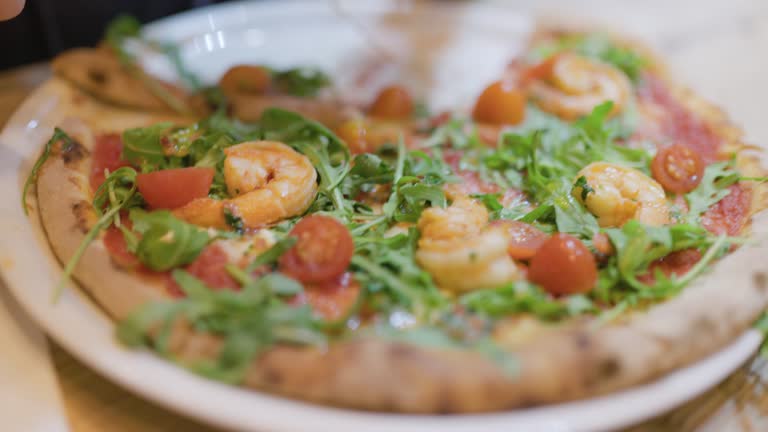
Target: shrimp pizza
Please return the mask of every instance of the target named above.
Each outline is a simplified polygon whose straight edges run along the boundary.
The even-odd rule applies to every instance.
[[[429,413],[459,413],[501,410],[587,397],[646,382],[718,350],[751,325],[768,304],[768,283],[755,253],[751,217],[765,206],[764,173],[737,130],[720,111],[671,81],[658,60],[641,45],[598,32],[540,30],[524,52],[474,99],[450,112],[430,113],[413,100],[419,90],[392,83],[367,105],[344,102],[344,89],[329,90],[331,77],[312,69],[279,70],[262,65],[233,66],[215,86],[205,87],[187,70],[184,84],[164,83],[143,72],[122,44],[139,35],[129,20],[111,28],[104,46],[65,53],[54,62],[58,83],[67,88],[70,117],[56,129],[26,181],[24,207],[40,222],[64,268],[63,285],[72,277],[116,322],[117,340],[130,347],[147,349],[194,372],[216,380],[319,403],[369,410]]]

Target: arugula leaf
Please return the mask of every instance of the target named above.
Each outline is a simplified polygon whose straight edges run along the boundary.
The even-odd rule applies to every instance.
[[[226,225],[233,229],[233,231],[237,233],[243,235],[245,227],[244,226],[244,222],[242,218],[236,215],[228,208],[224,208],[223,212]]]
[[[582,201],[586,200],[589,193],[595,193],[594,189],[588,184],[585,176],[580,176],[576,181],[573,186],[574,190],[578,189]]]
[[[727,240],[714,237],[702,227],[688,224],[679,224],[660,227],[646,226],[635,220],[627,222],[622,228],[611,228],[605,230],[616,250],[616,265],[620,279],[639,292],[648,293],[654,291],[668,295],[676,292],[691,280],[690,271],[685,277],[677,278],[666,278],[659,274],[655,275],[657,280],[651,285],[644,283],[637,279],[638,275],[646,273],[652,262],[676,251],[693,248],[701,249],[706,248],[712,249],[718,244]],[[720,245],[716,252],[720,252]]]
[[[129,167],[122,167],[109,174],[102,185],[96,191],[93,205],[96,212],[100,217],[87,233],[63,269],[62,278],[53,293],[52,298],[55,303],[62,293],[64,286],[69,280],[76,266],[89,246],[100,233],[115,222],[119,223],[119,211],[140,204],[141,200],[136,191],[136,171]]]
[[[492,317],[508,316],[517,313],[530,313],[543,320],[552,321],[560,319],[570,315],[576,315],[587,311],[591,312],[597,309],[585,296],[572,296],[566,301],[555,299],[535,285],[523,280],[493,289],[481,290],[462,295],[458,301],[470,310]]]
[[[113,50],[124,64],[134,63],[134,57],[126,51],[123,46],[124,41],[129,38],[136,38],[140,36],[141,23],[133,16],[125,14],[120,14],[107,25],[104,36],[107,43]]]
[[[136,181],[137,173],[132,167],[121,167],[109,174],[94,194],[93,205],[95,210],[99,214],[114,207],[118,207],[126,209],[143,205],[143,200],[136,190]]]
[[[262,253],[251,262],[247,268],[247,272],[253,272],[260,266],[274,263],[286,252],[292,247],[294,246],[298,239],[293,236],[286,236],[279,240],[267,250]]]
[[[730,193],[729,186],[739,181],[740,175],[735,169],[733,160],[712,163],[705,168],[701,183],[692,191],[685,195],[689,210],[683,219],[688,223],[695,224],[700,222],[700,218],[709,208],[717,203]]]
[[[394,221],[417,222],[424,209],[430,206],[446,207],[447,201],[441,186],[450,174],[449,168],[442,162],[431,158],[422,152],[413,152],[407,153],[403,141],[399,141],[397,159],[392,181],[393,189],[387,201],[383,206],[384,215],[389,219]]]
[[[310,159],[320,176],[319,192],[332,202],[334,208],[345,218],[351,212],[351,204],[345,199],[339,186],[350,170],[351,153],[345,143],[338,138],[335,134],[319,123],[305,118],[296,113],[276,108],[269,108],[263,112],[260,121],[264,139],[280,141],[290,145]]]
[[[138,66],[136,60],[132,54],[125,49],[125,43],[127,39],[135,39],[138,41],[147,43],[140,38],[140,32],[141,24],[133,17],[129,15],[120,15],[109,23],[104,35],[107,44],[117,56],[127,72],[142,83],[148,90],[161,100],[169,107],[175,111],[182,114],[189,114],[190,110],[185,101],[178,98],[173,92],[169,91],[163,83],[148,75]]]
[[[26,203],[26,199],[28,192],[30,186],[37,181],[38,174],[42,166],[49,157],[53,146],[58,142],[62,142],[62,151],[67,152],[75,143],[73,139],[67,135],[64,131],[57,127],[56,127],[52,136],[45,145],[43,151],[34,164],[31,171],[24,184],[21,199],[22,208],[25,214],[28,215],[28,209]]]
[[[289,94],[300,97],[313,97],[321,90],[331,84],[331,80],[329,76],[320,70],[306,67],[300,67],[280,71],[272,70],[272,76],[273,80],[280,90]]]
[[[172,275],[188,296],[173,303],[149,303],[117,325],[117,335],[121,341],[132,346],[148,346],[163,355],[202,375],[230,383],[240,383],[256,355],[276,343],[324,345],[327,337],[320,331],[320,325],[308,307],[296,307],[287,304],[274,295],[280,293],[295,292],[296,284],[281,275],[271,275],[249,282],[238,292],[227,290],[213,290],[191,275],[181,270],[175,270]],[[186,320],[196,331],[213,334],[224,341],[216,359],[202,361],[176,358],[169,350],[167,338],[173,323]]]
[[[163,144],[163,137],[170,132],[173,126],[172,123],[164,122],[147,127],[128,129],[124,131],[122,135],[123,147],[122,157],[135,165],[150,168],[154,170],[159,169],[166,164],[166,153]]]
[[[152,269],[158,271],[165,271],[189,263],[195,259],[212,238],[208,231],[175,218],[170,211],[159,211],[149,212],[139,209],[133,209],[130,213],[130,217],[133,224],[133,230],[142,235],[136,248],[136,254],[140,261]]]
[[[488,194],[472,194],[471,197],[475,198],[480,200],[492,214],[498,212],[505,208],[499,201],[501,194],[499,193],[490,193]],[[492,216],[491,219],[495,219]]]
[[[431,280],[431,276],[415,263],[415,254],[418,232],[415,227],[411,227],[407,233],[388,237],[379,236],[370,232],[366,237],[356,237],[355,253],[352,259],[352,266],[356,278],[373,299],[372,307],[389,310],[398,306],[414,313],[417,317],[427,318],[435,311],[446,305],[446,300]]]

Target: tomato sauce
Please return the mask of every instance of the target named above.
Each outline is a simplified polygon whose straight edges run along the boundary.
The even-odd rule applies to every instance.
[[[497,184],[485,181],[481,179],[479,173],[474,171],[466,170],[460,168],[460,163],[463,153],[458,150],[445,150],[443,157],[444,161],[451,167],[455,175],[461,178],[461,182],[447,185],[447,190],[452,190],[458,193],[466,195],[477,194],[501,194],[499,200],[501,204],[506,205],[510,204],[514,200],[522,196],[522,192],[514,189],[504,189]]]
[[[657,113],[651,121],[660,129],[656,132],[663,136],[651,136],[645,138],[666,138],[672,141],[683,144],[697,152],[707,164],[717,160],[722,140],[706,122],[688,109],[674,97],[670,90],[662,80],[652,75],[646,74],[638,91],[638,101],[642,104],[649,104]]]
[[[751,198],[751,193],[740,184],[736,184],[729,187],[730,193],[716,204],[707,210],[702,217],[702,224],[706,229],[715,234],[733,236],[738,235],[748,221]]]
[[[730,187],[730,193],[709,209],[702,216],[702,226],[714,234],[734,236],[739,234],[744,227],[748,220],[750,203],[750,191],[737,184]],[[652,263],[647,274],[637,279],[650,284],[654,279],[653,273],[658,269],[668,276],[673,275],[679,276],[688,272],[703,256],[696,248],[674,252]]]
[[[115,263],[122,267],[132,269],[137,269],[142,266],[137,257],[127,249],[127,245],[125,239],[121,230],[113,225],[106,230],[103,240],[106,248],[110,256]]]
[[[359,283],[354,279],[351,273],[345,272],[339,277],[330,281],[316,284],[306,284],[304,292],[292,298],[291,303],[297,305],[309,304],[312,310],[327,320],[334,321],[342,318],[349,313],[350,309],[354,306],[360,293],[361,288]]]
[[[650,265],[647,273],[638,277],[638,280],[645,283],[652,283],[655,279],[654,275],[658,269],[668,277],[673,275],[677,276],[681,276],[685,274],[701,259],[702,255],[697,249],[687,249],[671,253],[660,259],[655,261]]]
[[[123,142],[119,134],[104,134],[96,137],[92,158],[92,163],[90,175],[90,185],[94,191],[104,182],[105,178],[104,172],[106,168],[111,172],[123,166],[131,166],[128,162],[122,159]]]
[[[238,290],[241,288],[239,283],[229,274],[225,267],[230,262],[227,253],[218,245],[213,244],[204,248],[195,260],[183,269],[203,282],[209,287],[213,289],[225,289]],[[177,289],[181,292],[175,281],[171,280],[169,285],[169,289],[172,293]]]

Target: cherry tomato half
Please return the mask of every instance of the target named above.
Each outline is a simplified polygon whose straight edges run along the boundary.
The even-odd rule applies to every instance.
[[[361,289],[360,285],[348,271],[338,277],[322,283],[307,285],[304,292],[298,296],[295,303],[302,304],[309,304],[313,311],[329,321],[336,321],[346,316],[355,305],[360,294]]]
[[[369,114],[376,117],[391,119],[401,119],[410,117],[413,113],[414,107],[411,96],[408,91],[403,86],[392,85],[381,90],[372,104],[369,109]]]
[[[705,167],[701,156],[685,145],[681,144],[672,144],[674,145],[659,149],[651,164],[651,170],[654,178],[669,192],[681,194],[689,192],[696,188],[701,182]]]
[[[320,215],[310,215],[298,222],[291,231],[290,235],[297,238],[296,244],[279,259],[279,268],[281,272],[304,283],[318,283],[330,280],[342,274],[348,267],[354,251],[354,245],[352,237],[348,229],[334,218]]]
[[[138,175],[136,180],[138,189],[151,209],[173,209],[183,206],[195,199],[207,196],[212,183],[215,172],[214,168],[194,167],[167,169]]]
[[[537,80],[549,80],[553,74],[555,65],[560,58],[560,54],[554,54],[540,62],[523,70],[520,74],[519,82],[523,85],[527,85],[531,82]]]
[[[95,190],[105,181],[105,169],[112,172],[121,167],[129,165],[128,161],[122,160],[122,154],[123,144],[120,135],[116,134],[106,134],[96,137],[92,158],[92,163],[90,177],[90,186]]]
[[[353,154],[359,154],[372,151],[367,138],[367,126],[362,119],[353,119],[344,122],[335,130],[340,139],[345,142]]]
[[[507,220],[494,221],[493,226],[501,226],[505,228],[510,236],[510,241],[508,247],[508,253],[513,259],[522,260],[527,260],[533,258],[536,252],[548,238],[547,234],[532,225],[523,222]]]
[[[473,112],[473,118],[479,122],[497,125],[514,125],[519,123],[524,120],[526,99],[525,94],[519,89],[509,83],[497,81],[488,86],[477,99]]]
[[[565,295],[589,292],[594,286],[597,280],[597,268],[595,260],[588,248],[579,239],[567,234],[559,233],[554,235],[542,244],[530,262],[528,277],[530,281],[539,285],[547,292],[557,295]]]
[[[247,65],[239,65],[231,68],[220,78],[219,85],[224,93],[228,95],[245,94],[260,94],[266,92],[270,85],[272,80],[270,71],[261,66]]]

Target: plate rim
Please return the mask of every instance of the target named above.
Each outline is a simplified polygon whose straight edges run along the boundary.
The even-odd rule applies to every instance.
[[[369,425],[374,421],[387,423],[387,427],[395,427],[399,430],[417,430],[422,427],[439,427],[444,430],[471,430],[473,424],[464,425],[465,429],[450,427],[464,424],[462,419],[470,419],[474,422],[488,422],[510,431],[516,416],[523,414],[563,407],[573,409],[573,405],[581,405],[594,402],[611,403],[605,399],[615,399],[651,387],[661,385],[687,371],[712,361],[726,357],[728,362],[735,365],[732,369],[722,369],[720,374],[709,375],[710,381],[701,380],[701,391],[714,385],[740,365],[759,345],[761,336],[756,330],[748,330],[745,334],[722,350],[684,368],[678,369],[649,384],[638,386],[604,396],[560,404],[547,405],[543,407],[506,412],[457,416],[427,416],[364,412],[317,405],[283,398],[264,393],[230,387],[198,377],[149,353],[133,352],[129,357],[143,361],[178,380],[189,381],[193,388],[226,392],[247,399],[257,396],[263,403],[289,406],[289,410],[297,409],[304,413],[310,412],[333,416],[341,414],[354,420],[345,426],[351,429],[356,426]],[[39,325],[59,343],[94,371],[136,394],[167,408],[201,420],[207,423],[240,429],[260,426],[249,421],[249,416],[224,419],[215,413],[196,409],[188,404],[195,400],[178,393],[169,399],[168,392],[160,385],[149,385],[141,380],[136,380],[122,368],[115,368],[105,363],[111,356],[91,355],[94,349],[84,349],[81,341],[74,335],[69,334],[46,316],[45,310],[49,305],[37,304],[25,294],[22,281],[13,269],[3,265],[2,273],[10,291]],[[45,82],[31,93],[9,119],[0,136],[0,150],[12,147],[5,140],[17,139],[18,130],[30,130],[29,122],[38,120],[29,117],[29,113],[38,112],[44,101],[56,97],[56,80]],[[655,414],[639,410],[634,417],[625,422],[601,423],[600,428],[621,427]],[[0,189],[11,187],[16,191],[15,198],[20,192],[16,184],[9,186],[7,172],[2,171],[0,177],[4,181]],[[93,302],[81,294],[69,293],[68,300]],[[4,239],[0,244],[0,253],[5,255],[12,251]],[[51,251],[38,242],[30,248],[40,249],[40,253],[50,255]],[[684,397],[678,397],[675,406],[697,395],[698,391]],[[113,341],[112,350],[123,355],[127,351]],[[15,173],[17,177],[24,168],[26,162],[22,157]],[[274,424],[280,430],[297,430],[290,425]],[[564,425],[557,420],[546,425],[558,429]],[[2,210],[0,214],[5,218],[15,212]],[[2,224],[1,232],[7,232],[9,224]],[[394,420],[411,424],[398,425],[389,420]],[[39,147],[35,141],[35,155]],[[238,1],[231,6],[241,5]],[[98,307],[90,303],[91,308]],[[21,209],[14,213],[21,214]]]

